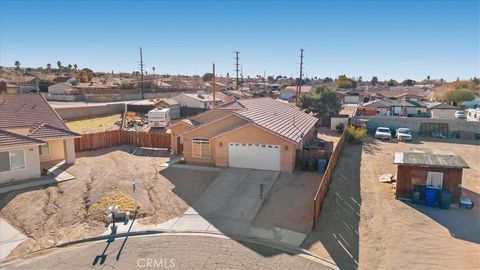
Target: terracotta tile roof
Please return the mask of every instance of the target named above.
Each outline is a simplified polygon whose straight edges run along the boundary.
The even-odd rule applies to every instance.
[[[77,137],[81,136],[80,134],[67,130],[56,127],[46,124],[40,124],[42,125],[32,126],[30,129],[29,135],[28,136],[32,138],[43,139],[55,138],[62,137]]]
[[[5,129],[17,127],[29,127],[45,123],[63,129],[68,130],[67,126],[54,110],[50,106],[41,94],[29,93],[27,94],[6,94],[4,103],[0,104],[0,129]]]
[[[41,141],[41,140],[21,135],[14,133],[1,129],[0,130],[0,149],[2,148],[13,147],[31,145],[36,145],[43,144],[46,142]]]
[[[235,113],[244,117],[252,122],[265,128],[281,136],[298,143],[307,132],[315,125],[318,120],[317,118],[301,111],[296,108],[267,97],[265,98],[261,98],[237,101],[246,108],[235,112]]]

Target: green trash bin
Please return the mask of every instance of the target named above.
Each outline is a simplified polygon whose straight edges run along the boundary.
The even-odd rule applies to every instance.
[[[449,209],[450,205],[452,201],[452,192],[451,192],[448,190],[445,189],[440,192],[440,197],[439,208],[444,209]]]

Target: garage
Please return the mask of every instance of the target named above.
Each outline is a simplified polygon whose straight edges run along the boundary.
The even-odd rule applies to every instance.
[[[280,145],[257,144],[233,143],[229,143],[228,150],[228,166],[230,167],[249,168],[267,170],[273,170],[280,171]]]

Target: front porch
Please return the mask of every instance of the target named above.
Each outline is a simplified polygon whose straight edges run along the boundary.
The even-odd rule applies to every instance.
[[[42,163],[58,161],[54,164],[57,164],[61,160],[65,160],[65,164],[75,164],[75,149],[74,138],[63,138],[61,139],[56,139],[44,140],[48,143],[39,147],[40,162]]]

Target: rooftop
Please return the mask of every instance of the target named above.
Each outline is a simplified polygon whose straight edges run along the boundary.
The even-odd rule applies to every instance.
[[[469,168],[469,166],[463,158],[459,156],[451,154],[444,153],[440,154],[427,152],[396,152],[393,163],[397,165],[417,166],[426,167],[456,168]]]

